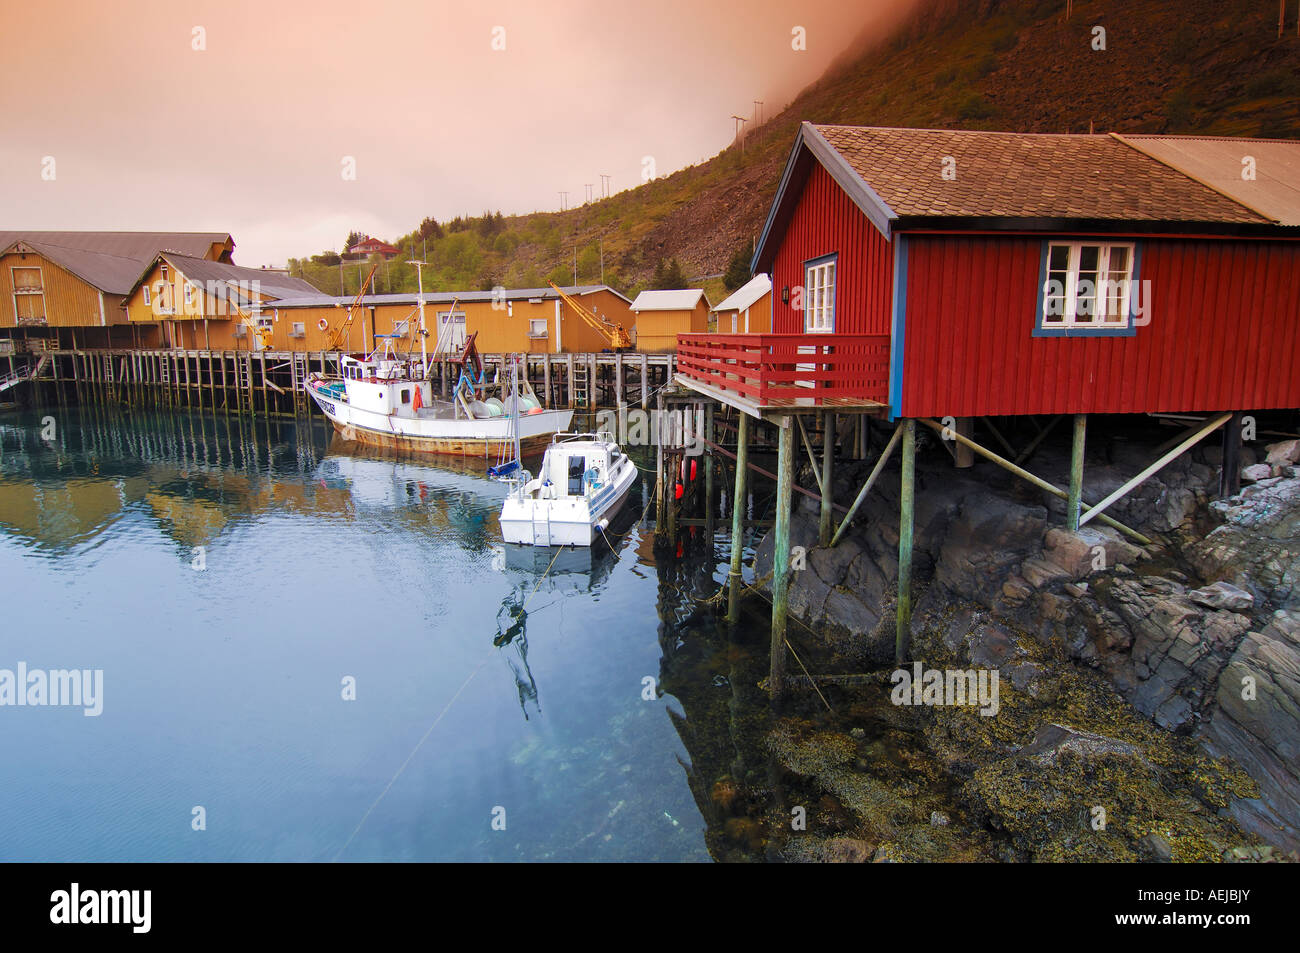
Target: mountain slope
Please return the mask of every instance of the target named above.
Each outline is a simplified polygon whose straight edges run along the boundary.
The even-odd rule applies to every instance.
[[[502,228],[471,219],[469,229],[428,242],[426,288],[454,289],[541,285],[547,277],[569,283],[586,282],[603,280],[629,293],[646,286],[659,259],[678,258],[693,282],[703,283],[715,300],[729,256],[759,233],[799,121],[1039,132],[1143,132],[1300,137],[1300,40],[1290,22],[1287,37],[1277,38],[1277,7],[1263,0],[1078,0],[1067,22],[1064,0],[925,0],[911,18],[885,42],[866,41],[747,139],[703,163],[571,211],[505,217]],[[326,290],[339,290],[338,269],[294,261],[292,268]],[[414,290],[414,268],[393,263],[379,281],[380,290]],[[394,243],[419,251],[421,238],[414,232]],[[357,278],[344,271],[344,291],[355,291]]]

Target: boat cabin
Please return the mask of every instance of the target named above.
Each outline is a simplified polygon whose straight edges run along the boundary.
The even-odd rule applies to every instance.
[[[623,453],[610,434],[572,434],[558,435],[547,450],[538,477],[527,486],[526,491],[540,499],[558,499],[566,497],[585,497],[612,484],[624,467],[633,465],[629,458]]]
[[[416,417],[423,408],[433,408],[434,400],[431,382],[426,380],[411,380],[409,362],[387,359],[359,359],[345,356],[340,359],[341,372],[345,382],[348,402],[356,408],[389,416]]]

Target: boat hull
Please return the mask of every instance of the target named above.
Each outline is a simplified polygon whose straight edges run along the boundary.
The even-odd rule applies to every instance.
[[[594,509],[585,499],[540,501],[529,499],[508,498],[503,505],[500,522],[503,541],[507,543],[536,546],[571,546],[588,547],[621,512],[636,482],[636,472],[634,467],[620,485],[611,486],[607,498],[596,497]]]
[[[308,392],[330,421],[342,439],[374,447],[417,453],[470,458],[497,459],[504,455],[513,456],[513,439],[510,432],[511,418],[504,416],[485,418],[455,418],[385,415],[357,408],[334,395],[309,385]],[[521,454],[526,456],[542,454],[555,433],[566,430],[572,420],[573,410],[547,410],[517,418]]]

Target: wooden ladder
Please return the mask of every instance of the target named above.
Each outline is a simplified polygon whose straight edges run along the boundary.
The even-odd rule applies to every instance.
[[[587,407],[589,403],[589,369],[586,360],[579,361],[575,360],[573,364],[573,379],[570,383],[572,404],[576,407]]]

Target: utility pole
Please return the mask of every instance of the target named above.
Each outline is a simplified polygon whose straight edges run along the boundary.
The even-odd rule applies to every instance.
[[[733,114],[731,118],[736,121],[735,134],[735,139],[740,141],[743,155],[744,149],[744,140],[741,135],[744,124],[748,121],[745,117],[741,117]]]
[[[608,174],[600,174],[600,178],[602,179],[602,197],[607,199],[610,195],[610,180],[612,179],[612,175]]]
[[[562,211],[566,210],[567,206],[567,191],[560,191],[557,193],[560,197],[561,201],[561,206],[560,210]]]
[[[592,189],[593,191],[594,184],[590,183],[584,183],[586,195],[584,204],[590,204],[592,200],[593,194]]]

